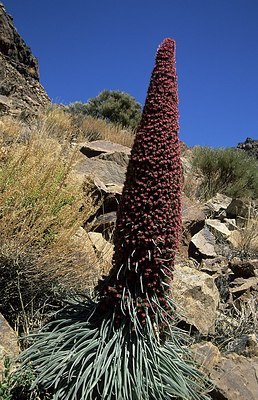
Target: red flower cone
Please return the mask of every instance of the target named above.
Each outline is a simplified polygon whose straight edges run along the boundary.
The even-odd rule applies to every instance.
[[[102,307],[109,309],[111,305],[115,306],[117,321],[125,312],[125,304],[130,296],[138,310],[138,318],[143,325],[145,317],[144,307],[151,308],[153,317],[157,309],[152,302],[153,297],[158,300],[163,309],[167,309],[168,305],[165,296],[169,289],[169,282],[171,278],[175,255],[179,242],[181,218],[181,203],[180,199],[182,178],[182,168],[180,158],[180,145],[178,135],[179,126],[178,119],[178,95],[175,59],[175,42],[171,39],[165,39],[158,49],[141,121],[137,130],[134,144],[132,150],[121,200],[118,211],[116,228],[114,236],[115,250],[112,269],[109,277],[99,284]]]

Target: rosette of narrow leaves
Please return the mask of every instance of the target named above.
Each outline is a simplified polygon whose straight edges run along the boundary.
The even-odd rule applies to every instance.
[[[172,399],[191,400],[207,400],[205,378],[195,367],[187,350],[182,335],[175,327],[175,308],[171,299],[170,290],[175,254],[178,245],[180,232],[181,210],[180,198],[182,175],[179,150],[178,129],[178,106],[177,83],[175,64],[175,42],[167,38],[158,49],[155,66],[152,75],[141,122],[137,131],[118,214],[115,235],[115,250],[112,269],[108,277],[101,280],[96,288],[96,300],[78,301],[66,308],[65,314],[61,314],[34,337],[33,345],[22,355],[23,369],[28,365],[35,371],[36,378],[33,387],[41,387],[51,395],[52,400],[168,400]]]
[[[66,313],[50,324],[40,333],[36,335],[34,344],[23,355],[24,364],[28,364],[36,374],[36,378],[31,389],[35,392],[35,388],[42,388],[52,400],[167,400],[171,399],[192,400],[209,400],[203,389],[204,380],[202,375],[194,366],[186,349],[182,344],[182,333],[171,328],[167,333],[171,340],[161,343],[147,310],[146,323],[141,331],[137,330],[138,322],[136,316],[132,316],[131,320],[124,318],[117,329],[114,328],[114,322],[110,313],[99,315],[96,311],[96,303],[90,302],[82,303],[78,302],[67,309]]]

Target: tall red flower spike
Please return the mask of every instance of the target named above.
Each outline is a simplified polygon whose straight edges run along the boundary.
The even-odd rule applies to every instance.
[[[180,198],[182,178],[182,168],[180,158],[180,147],[178,135],[179,126],[178,119],[178,98],[177,79],[175,63],[175,41],[167,38],[162,43],[158,49],[141,121],[138,127],[127,171],[126,179],[117,217],[117,223],[114,237],[115,249],[113,260],[113,267],[108,278],[99,282],[100,300],[101,307],[107,310],[115,306],[117,324],[127,311],[128,299],[132,300],[140,323],[144,326],[146,319],[146,308],[151,316],[156,314],[156,299],[164,311],[168,310],[167,296],[169,289],[168,283],[171,279],[175,255],[179,242],[181,218],[181,205]]]

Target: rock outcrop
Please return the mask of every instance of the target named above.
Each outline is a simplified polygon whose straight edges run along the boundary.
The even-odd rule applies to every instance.
[[[12,17],[8,15],[3,5],[0,3],[0,116],[6,114],[14,116],[19,116],[26,119],[37,114],[43,108],[50,104],[50,100],[44,89],[39,82],[39,78],[38,61],[33,55],[30,49],[20,36],[14,26]]]
[[[257,160],[258,158],[258,141],[248,137],[249,138],[246,138],[245,142],[242,142],[237,145],[237,148],[244,151],[249,155],[255,157]]]

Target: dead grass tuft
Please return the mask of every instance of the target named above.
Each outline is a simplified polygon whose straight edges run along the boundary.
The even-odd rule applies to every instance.
[[[24,126],[22,122],[9,116],[2,116],[0,122],[0,130],[1,132],[0,137],[0,141],[1,145],[2,145],[7,142],[12,142],[17,139],[23,130]]]
[[[211,337],[212,342],[219,346],[220,349],[225,352],[229,352],[233,351],[236,344],[244,335],[248,335],[257,332],[258,325],[257,306],[257,299],[252,297],[246,302],[240,302],[238,307],[233,303],[231,307],[229,306],[224,309],[219,311],[215,326],[215,334]]]
[[[231,239],[234,248],[238,250],[243,254],[258,254],[258,212],[256,208],[250,203],[249,208],[249,212],[247,218],[242,220],[241,226],[236,231],[232,232]]]

